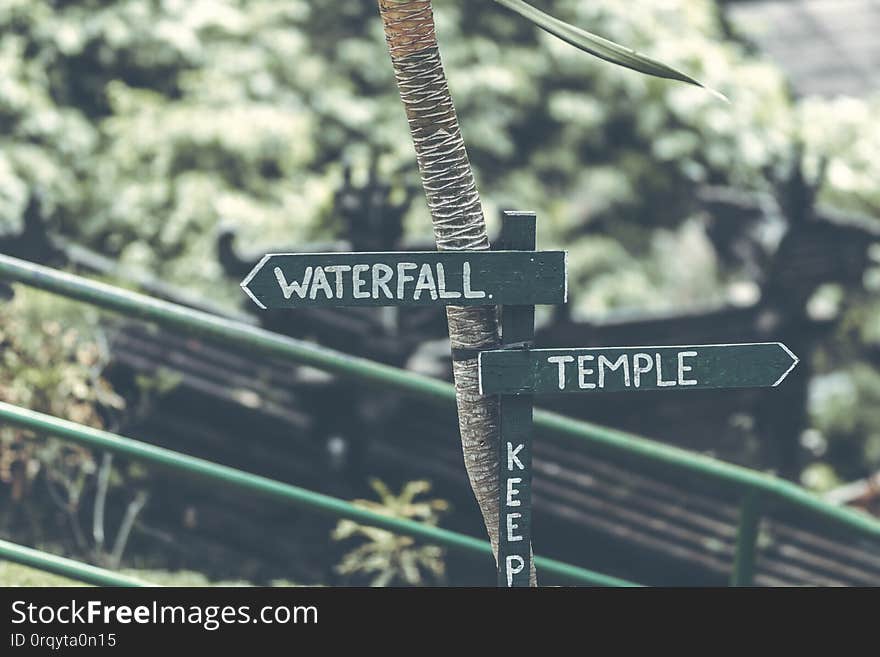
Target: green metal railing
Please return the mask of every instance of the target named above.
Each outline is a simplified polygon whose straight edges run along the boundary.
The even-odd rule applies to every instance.
[[[101,586],[126,587],[151,586],[142,580],[73,560],[23,546],[0,539],[0,559],[22,564],[36,569],[66,577],[81,582]]]
[[[455,392],[451,384],[365,359],[355,357],[224,318],[0,254],[0,278],[68,297],[128,316],[142,319],[192,335],[208,337],[224,343],[260,352],[436,402],[455,407]],[[743,497],[732,584],[749,585],[754,567],[756,542],[762,509],[773,503],[785,505],[872,539],[880,539],[880,521],[866,514],[827,503],[798,486],[778,478],[620,431],[536,409],[534,417],[536,430],[611,453],[674,469],[687,474],[703,477],[739,492]]]
[[[755,549],[759,532],[760,516],[760,494],[753,489],[745,493],[739,511],[739,524],[737,535],[733,569],[730,580],[730,585],[735,587],[751,585],[755,568]]]
[[[490,544],[469,536],[430,525],[386,515],[360,507],[340,499],[149,444],[9,404],[0,401],[0,420],[24,428],[65,439],[87,447],[98,449],[184,474],[205,478],[263,497],[336,517],[345,518],[361,523],[417,538],[461,552],[493,558]],[[632,583],[548,558],[536,557],[536,565],[544,572],[578,583],[600,586],[632,586]]]

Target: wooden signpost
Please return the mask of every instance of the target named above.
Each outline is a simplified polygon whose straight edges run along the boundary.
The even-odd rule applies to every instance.
[[[499,461],[500,500],[499,504],[498,587],[529,586],[531,563],[531,502],[533,407],[531,395],[523,394],[515,396],[506,395],[499,398],[499,424],[500,428]],[[512,353],[526,353],[525,349],[531,348],[534,337],[535,307],[531,305],[510,305],[501,307],[501,344]],[[506,212],[504,216],[499,243],[499,248],[531,250],[536,246],[536,217],[534,213]],[[555,281],[557,288],[565,288],[565,273]]]
[[[505,587],[529,586],[531,567],[531,513],[533,394],[756,387],[778,386],[799,361],[789,349],[779,342],[717,345],[546,349],[533,349],[535,305],[567,302],[566,253],[559,251],[536,251],[536,218],[534,213],[506,212],[500,237],[493,251],[279,254],[266,255],[240,285],[262,309],[289,309],[317,306],[501,305],[501,348],[478,353],[480,395],[499,395],[499,506],[498,586]]]
[[[266,255],[241,283],[242,290],[262,309],[290,309],[317,306],[502,305],[502,346],[530,346],[534,333],[535,305],[565,303],[567,299],[566,255],[564,251],[536,251],[536,219],[534,213],[506,212],[501,233],[493,251],[275,254]],[[503,480],[517,513],[502,517],[501,534],[512,538],[501,542],[499,557],[499,586],[528,585],[530,568],[532,403],[529,396],[502,396],[499,401],[502,434],[512,442],[509,451],[502,442],[499,458],[511,466]]]

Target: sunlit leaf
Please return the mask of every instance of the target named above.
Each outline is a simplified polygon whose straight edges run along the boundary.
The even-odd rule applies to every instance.
[[[631,49],[564,22],[539,10],[523,0],[494,0],[527,19],[546,31],[581,50],[607,61],[648,75],[685,82],[704,88],[722,99],[727,100],[723,95],[707,87],[697,80],[671,67]]]

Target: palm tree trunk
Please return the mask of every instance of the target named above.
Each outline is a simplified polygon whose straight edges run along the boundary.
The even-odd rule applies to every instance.
[[[401,98],[404,104],[432,219],[434,235],[438,250],[473,250],[489,248],[483,211],[443,68],[436,39],[431,0],[377,0]],[[478,392],[476,350],[496,348],[498,341],[498,327],[495,307],[450,307],[446,310],[451,347],[475,356],[453,362],[459,422],[465,464],[497,561],[499,516],[499,479],[498,464],[499,424],[497,398],[480,396]],[[536,587],[536,574],[532,563],[531,584]]]

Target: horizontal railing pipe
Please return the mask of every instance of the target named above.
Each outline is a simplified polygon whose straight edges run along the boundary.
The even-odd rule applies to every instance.
[[[0,539],[0,559],[24,565],[39,570],[56,574],[80,582],[99,586],[122,587],[140,587],[152,585],[139,579],[73,560]]]
[[[6,403],[0,401],[0,420],[16,426],[68,440],[84,446],[99,449],[182,473],[221,482],[257,495],[334,516],[385,529],[400,534],[411,536],[458,551],[492,557],[490,543],[469,536],[433,526],[375,512],[334,497],[142,442]],[[632,583],[548,558],[536,557],[536,564],[543,572],[559,576],[578,583],[599,586],[635,586]]]
[[[0,254],[0,277],[120,313],[126,316],[143,319],[193,335],[214,338],[219,341],[249,348],[333,373],[384,385],[420,396],[454,402],[456,396],[451,386],[442,381],[359,357],[352,356],[303,341],[283,336],[233,320],[151,297],[65,272]]]
[[[744,491],[748,490],[759,491],[776,500],[809,512],[820,518],[861,533],[875,539],[880,539],[880,521],[866,513],[848,508],[832,505],[801,487],[777,477],[630,434],[626,432],[597,425],[546,411],[535,410],[535,425],[567,439],[579,439],[613,452],[639,458],[644,461],[670,466],[678,470],[724,482]]]
[[[0,254],[0,278],[6,279],[179,330],[188,334],[207,337],[289,360],[452,406],[455,402],[454,387],[449,383],[277,334],[231,320],[4,255]],[[827,520],[875,538],[880,538],[880,522],[867,514],[829,504],[796,485],[778,478],[624,432],[537,409],[534,414],[536,430],[608,450],[706,477],[743,490],[755,489],[768,497],[801,508]]]

